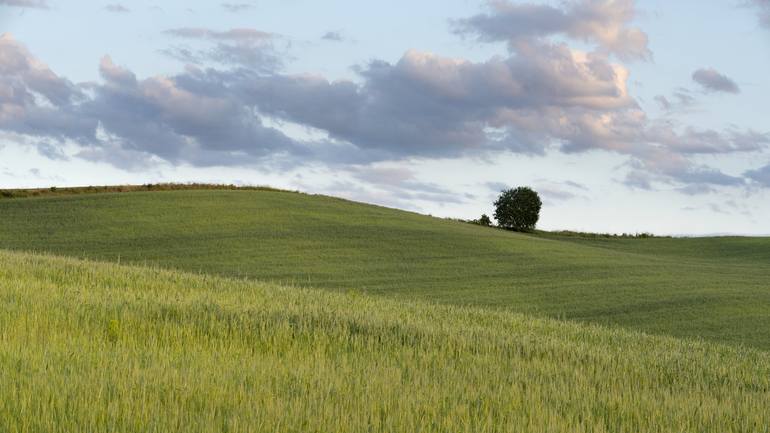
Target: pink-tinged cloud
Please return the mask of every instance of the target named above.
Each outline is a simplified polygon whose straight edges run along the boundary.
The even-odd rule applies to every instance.
[[[652,54],[648,46],[648,36],[640,29],[630,25],[636,14],[634,0],[578,0],[565,2],[559,7],[541,4],[513,2],[506,0],[491,0],[487,2],[489,12],[453,22],[456,33],[474,35],[481,41],[506,41],[512,44],[522,40],[541,39],[556,35],[564,35],[570,38],[598,45],[602,52],[615,54],[624,59],[650,59]]]

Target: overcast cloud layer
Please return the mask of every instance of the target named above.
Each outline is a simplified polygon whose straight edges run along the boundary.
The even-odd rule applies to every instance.
[[[735,124],[727,129],[698,128],[667,117],[652,117],[629,89],[629,64],[654,60],[647,33],[635,21],[639,13],[633,0],[577,0],[555,5],[497,0],[487,2],[476,15],[448,21],[448,30],[467,40],[483,44],[505,43],[508,52],[481,61],[453,58],[425,50],[409,49],[396,61],[375,60],[355,67],[356,79],[335,81],[318,74],[287,73],[285,65],[292,61],[290,37],[255,28],[176,27],[164,30],[162,52],[185,66],[177,74],[140,77],[120,61],[119,53],[94,60],[100,80],[78,84],[52,70],[11,33],[0,35],[0,129],[52,159],[75,158],[106,162],[120,168],[136,170],[161,162],[177,165],[257,167],[276,170],[316,165],[345,170],[360,180],[376,183],[377,162],[470,157],[489,158],[499,154],[515,154],[547,158],[551,155],[604,152],[626,158],[621,182],[631,189],[675,188],[686,194],[704,194],[723,188],[770,188],[770,166],[727,173],[718,164],[721,156],[758,154],[767,161],[770,134]],[[719,93],[729,98],[742,92],[735,79],[707,66],[692,72],[693,83],[708,94]],[[387,172],[389,179],[399,179],[400,189],[445,200],[449,197],[440,186],[420,184],[407,172]],[[664,112],[693,104],[696,98],[685,88],[670,96],[658,95],[655,100]],[[45,9],[49,4],[40,0],[0,0],[0,4]],[[750,2],[766,26],[769,2],[757,0]],[[224,3],[220,6],[235,13],[252,8],[252,4]],[[110,4],[106,10],[129,15],[130,9],[120,4]],[[341,33],[330,30],[321,39],[342,42]],[[292,133],[302,127],[307,133]]]

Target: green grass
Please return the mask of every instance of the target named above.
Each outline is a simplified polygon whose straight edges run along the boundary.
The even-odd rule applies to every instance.
[[[607,239],[543,234],[524,235],[331,198],[275,191],[172,191],[0,200],[0,249],[36,251],[127,263],[147,263],[180,270],[248,278],[342,291],[352,290],[396,298],[500,309],[540,316],[619,326],[650,333],[700,338],[770,350],[770,334],[761,324],[770,322],[770,239],[755,238],[655,239]]]
[[[769,432],[770,426],[770,354],[758,350],[647,335],[619,329],[541,319],[473,307],[445,306],[348,293],[282,287],[265,283],[0,251],[0,431],[7,432],[412,432],[603,432],[626,433],[665,432]]]

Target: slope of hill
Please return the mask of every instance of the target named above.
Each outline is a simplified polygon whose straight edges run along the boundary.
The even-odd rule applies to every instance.
[[[256,282],[0,251],[0,431],[29,433],[90,431],[193,432],[289,431],[298,432],[492,432],[509,431],[642,433],[647,432],[768,432],[770,424],[770,354],[713,343],[687,341],[476,308],[398,301],[357,294],[282,287]]]
[[[748,238],[677,239],[599,239],[517,234],[327,197],[272,191],[177,191],[86,195],[9,200],[0,200],[0,248],[51,252],[65,255],[133,263],[149,263],[182,270],[251,278],[344,291],[352,290],[401,298],[473,305],[602,324],[613,324],[647,332],[684,337],[697,337],[770,349],[770,333],[759,324],[770,323],[770,239]]]

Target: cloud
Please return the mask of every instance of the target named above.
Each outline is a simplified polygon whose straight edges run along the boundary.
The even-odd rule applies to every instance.
[[[418,180],[415,172],[407,168],[401,167],[393,167],[378,165],[370,165],[366,166],[350,166],[346,171],[350,173],[352,177],[386,194],[396,200],[405,202],[424,201],[459,204],[466,201],[462,194],[434,183],[424,182]]]
[[[36,144],[36,149],[40,155],[52,160],[66,161],[70,159],[62,150],[59,146],[49,143],[43,141]]]
[[[507,183],[501,182],[486,182],[484,185],[490,190],[495,193],[497,193],[501,192],[510,188],[510,187]]]
[[[202,166],[213,165],[233,165],[263,162],[287,154],[299,154],[303,152],[299,144],[274,128],[264,126],[260,117],[254,115],[253,111],[227,95],[207,92],[202,88],[185,88],[180,77],[154,77],[138,80],[127,69],[115,66],[108,57],[101,61],[100,73],[106,84],[93,89],[94,97],[80,107],[79,112],[86,117],[98,119],[104,137],[101,141],[128,151],[145,153],[173,163],[185,163]]]
[[[87,139],[80,133],[84,125],[92,123],[89,119],[80,119],[74,111],[77,102],[86,97],[81,90],[67,79],[58,76],[45,65],[32,56],[30,52],[8,33],[0,35],[0,129],[12,133],[46,137],[57,140],[69,139]]]
[[[318,75],[284,73],[244,64],[188,66],[181,74],[141,78],[106,55],[99,64],[100,82],[77,86],[57,76],[10,37],[2,36],[0,44],[0,129],[26,135],[47,144],[78,143],[77,157],[104,161],[129,169],[159,162],[195,165],[297,167],[315,163],[343,171],[394,199],[454,201],[441,187],[419,181],[414,173],[394,171],[386,162],[428,158],[493,157],[503,152],[542,156],[552,152],[576,153],[601,150],[627,156],[627,176],[623,183],[652,190],[658,184],[672,185],[684,192],[745,185],[745,177],[725,173],[696,161],[698,156],[765,151],[769,136],[752,130],[703,130],[648,118],[627,90],[628,70],[605,55],[575,50],[564,44],[541,41],[519,42],[510,56],[474,62],[411,49],[396,62],[375,61],[357,69],[358,80],[331,81]],[[217,44],[270,39],[269,34],[256,31],[218,31],[202,28],[183,28],[168,32],[177,37]],[[310,131],[302,140],[292,128]],[[557,185],[559,190],[575,195],[568,185]]]
[[[50,70],[47,66],[35,59],[27,49],[19,43],[9,33],[0,34],[0,72],[3,76],[2,86],[3,90],[2,95],[5,100],[14,100],[20,103],[29,101],[35,96],[26,92],[31,91],[44,97],[53,105],[60,105],[71,101],[77,92],[76,88],[67,80],[59,77]]]
[[[152,161],[163,160],[175,164],[188,164],[200,166],[280,163],[282,158],[297,157],[310,151],[304,146],[275,129],[264,125],[261,118],[230,95],[206,93],[205,89],[186,89],[180,83],[181,77],[153,77],[139,80],[129,69],[118,66],[108,56],[102,59],[99,68],[103,83],[88,85],[87,92],[57,76],[8,35],[3,35],[0,40],[0,129],[28,136],[39,143],[44,154],[57,155],[52,146],[72,142],[80,145],[79,158],[104,160],[121,167],[132,168]]]
[[[536,179],[533,183],[533,187],[543,198],[546,203],[551,204],[581,198],[580,192],[588,191],[587,187],[579,183],[572,181],[555,181],[548,179]],[[509,184],[501,182],[488,182],[483,185],[495,195],[503,191],[512,188]]]
[[[673,152],[665,148],[657,148],[652,146],[644,150],[646,154],[640,155],[631,159],[628,164],[630,168],[623,183],[629,187],[648,190],[655,190],[654,184],[659,183],[677,186],[677,190],[682,193],[692,195],[712,192],[719,187],[743,187],[747,183],[743,177],[726,174],[719,169],[696,163],[682,155]]]
[[[565,181],[564,184],[568,186],[579,190],[587,191],[590,189],[584,185],[580,183],[572,181]]]
[[[626,95],[625,69],[560,46],[531,47],[508,59],[495,58],[479,63],[443,57],[427,52],[409,51],[395,64],[377,60],[359,71],[364,83],[360,85],[349,81],[331,82],[321,77],[305,75],[260,77],[238,80],[238,94],[267,114],[329,132],[331,137],[392,158],[412,156],[441,157],[480,154],[493,150],[505,150],[528,154],[541,154],[556,141],[569,142],[592,134],[591,128],[608,112],[634,109],[634,101]]]
[[[689,127],[678,133],[671,124],[652,125],[646,132],[644,139],[651,143],[657,144],[677,154],[709,154],[714,155],[741,152],[751,152],[764,150],[770,142],[770,135],[751,130],[742,131],[738,130],[719,131],[711,130],[700,130]]]
[[[666,111],[670,111],[672,109],[673,105],[669,100],[668,98],[662,95],[657,95],[653,98],[658,104],[660,108]]]
[[[750,7],[756,8],[758,15],[760,25],[766,28],[770,29],[770,0],[747,0],[744,5]]]
[[[688,110],[695,106],[697,102],[691,91],[685,88],[678,88],[670,96],[660,95],[655,95],[654,100],[658,105],[661,110],[668,112],[679,112]]]
[[[603,52],[616,54],[622,58],[633,59],[651,59],[647,35],[637,27],[628,27],[636,14],[633,0],[581,0],[564,2],[561,7],[530,3],[512,3],[506,0],[489,0],[487,4],[489,11],[469,18],[455,21],[453,26],[456,33],[466,35],[475,35],[480,41],[489,42],[506,41],[513,47],[522,41],[545,38],[555,35],[564,35],[576,40],[597,44]]]
[[[710,210],[715,213],[724,214],[730,214],[730,212],[725,211],[719,204],[713,203],[709,203],[707,206],[709,210]]]
[[[105,7],[105,10],[115,13],[129,13],[131,9],[129,9],[123,5],[118,3],[114,4],[110,4]]]
[[[323,40],[336,42],[340,42],[344,40],[343,36],[342,36],[341,32],[337,31],[328,31],[320,38]]]
[[[716,203],[708,203],[703,206],[687,206],[682,208],[682,210],[687,211],[699,211],[704,210],[709,211],[715,213],[728,215],[737,212],[739,212],[744,215],[749,215],[749,212],[745,210],[741,211],[741,207],[734,200],[728,200],[720,204]]]
[[[546,203],[556,203],[580,198],[584,198],[580,193],[589,190],[584,185],[571,181],[567,181],[559,182],[547,179],[538,179],[534,181],[534,188],[543,198]]]
[[[249,3],[222,3],[221,6],[228,11],[234,13],[242,12],[254,8],[254,5]]]
[[[16,7],[34,8],[45,9],[49,8],[47,0],[0,0],[0,5]]]
[[[687,185],[701,185],[730,186],[742,186],[746,181],[740,177],[728,175],[716,169],[708,167],[695,167],[678,172],[671,176]]]
[[[536,187],[537,192],[542,196],[547,204],[561,202],[571,200],[577,197],[576,194],[569,191],[557,188],[546,186],[542,186],[540,187]]]
[[[653,186],[654,179],[653,175],[647,172],[638,169],[634,169],[627,173],[626,178],[621,182],[628,187],[634,189],[649,190],[653,190]]]
[[[318,186],[305,184],[301,182],[296,182],[298,189],[305,190],[311,190],[344,198],[356,201],[370,203],[417,212],[423,212],[423,210],[413,202],[405,200],[397,195],[375,188],[371,188],[359,181],[336,181],[319,189]]]
[[[733,80],[726,76],[711,68],[703,68],[695,71],[692,75],[692,79],[703,87],[705,90],[715,92],[723,92],[736,94],[741,92],[738,86]]]
[[[270,33],[250,28],[239,28],[222,31],[217,31],[206,28],[194,27],[168,29],[163,33],[178,37],[196,39],[202,39],[225,40],[239,42],[263,42],[271,39],[275,36]]]
[[[744,174],[747,178],[761,186],[770,188],[770,163],[761,168],[753,170],[748,171]]]
[[[179,60],[192,64],[201,65],[208,62],[245,67],[265,72],[270,72],[280,69],[284,63],[276,49],[274,43],[278,36],[274,34],[250,28],[240,28],[218,31],[206,28],[194,27],[167,29],[164,34],[178,38],[190,40],[198,40],[215,44],[208,49],[200,50],[177,46],[161,51],[164,53]]]
[[[131,87],[136,86],[137,80],[134,73],[126,69],[116,66],[113,62],[110,56],[105,56],[100,60],[99,71],[101,76],[106,80],[108,84],[126,87]]]

